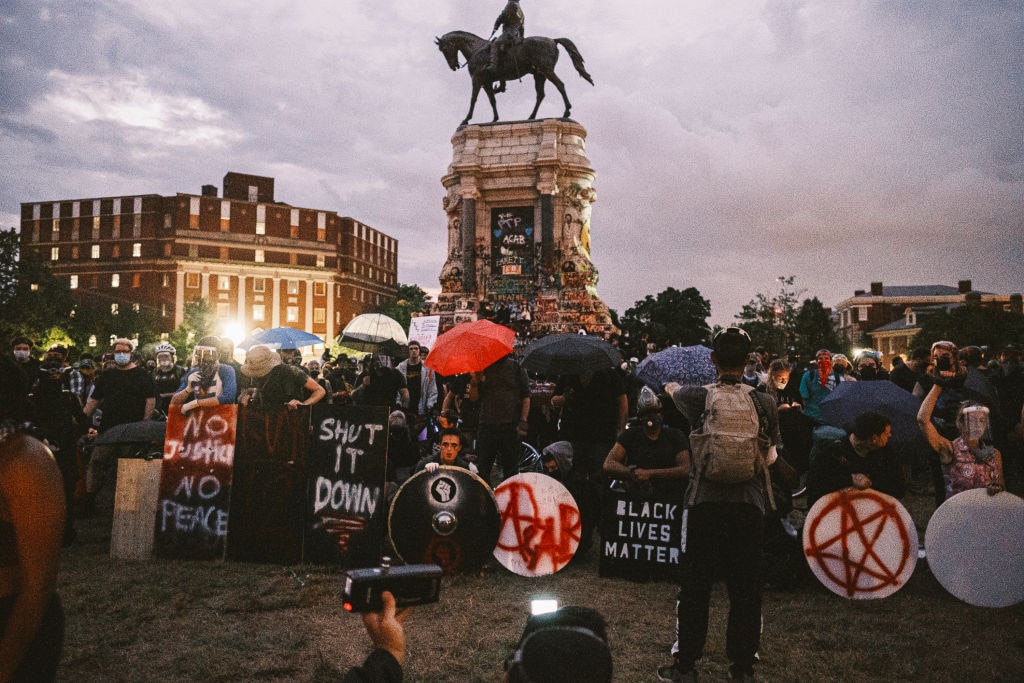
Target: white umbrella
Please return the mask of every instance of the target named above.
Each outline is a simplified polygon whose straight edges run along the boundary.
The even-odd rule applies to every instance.
[[[364,347],[368,345],[374,346],[390,342],[402,346],[408,345],[408,339],[405,331],[399,322],[383,314],[374,313],[372,314],[361,314],[352,319],[344,328],[339,338],[339,343],[356,348]]]

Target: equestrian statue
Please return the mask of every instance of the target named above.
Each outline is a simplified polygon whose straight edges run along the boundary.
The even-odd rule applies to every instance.
[[[505,82],[532,73],[535,83],[536,103],[528,119],[534,119],[545,95],[544,86],[546,81],[553,83],[563,97],[565,108],[563,118],[569,119],[571,107],[563,82],[555,73],[559,44],[565,49],[579,75],[593,85],[592,76],[585,70],[583,57],[569,38],[524,37],[524,17],[518,0],[509,0],[495,22],[492,36],[501,28],[501,35],[492,41],[465,31],[452,31],[434,40],[453,71],[460,68],[459,55],[463,57],[471,77],[472,91],[469,112],[459,126],[467,125],[472,117],[479,91],[484,89],[493,110],[493,122],[499,119],[494,94],[505,90]]]

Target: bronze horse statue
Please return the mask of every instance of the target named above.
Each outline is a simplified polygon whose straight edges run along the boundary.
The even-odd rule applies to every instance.
[[[569,118],[571,107],[563,82],[555,73],[554,69],[558,59],[558,45],[562,46],[569,55],[576,70],[581,77],[593,85],[593,80],[584,67],[584,60],[575,45],[568,38],[527,37],[523,42],[508,49],[503,56],[504,65],[496,72],[489,69],[491,42],[472,33],[464,31],[452,31],[434,40],[453,71],[459,69],[458,57],[460,53],[465,58],[472,81],[472,93],[469,112],[460,125],[467,125],[472,116],[480,89],[486,93],[494,114],[493,121],[498,121],[498,113],[496,108],[494,82],[517,79],[527,74],[532,74],[535,82],[536,103],[528,119],[534,119],[545,94],[544,86],[546,80],[554,84],[563,97],[565,108],[563,118]]]

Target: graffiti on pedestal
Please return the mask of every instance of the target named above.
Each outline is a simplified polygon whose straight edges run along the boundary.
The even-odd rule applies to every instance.
[[[492,268],[491,272],[494,277],[511,278],[532,278],[535,274],[534,221],[534,208],[530,206],[491,209],[491,247],[490,251]]]

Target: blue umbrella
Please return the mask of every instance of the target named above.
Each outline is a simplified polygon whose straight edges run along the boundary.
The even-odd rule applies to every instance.
[[[717,378],[717,371],[710,357],[711,349],[701,345],[683,347],[670,347],[650,355],[640,362],[637,368],[637,379],[659,392],[666,383],[672,382],[692,386],[701,386],[715,382]]]
[[[833,391],[820,402],[821,417],[827,424],[847,430],[851,429],[857,416],[865,412],[872,411],[888,416],[892,423],[892,435],[894,440],[901,443],[908,443],[921,439],[921,434],[916,420],[921,401],[911,393],[888,380],[875,381],[845,381],[838,384]]]
[[[245,350],[256,345],[265,345],[273,349],[297,349],[302,347],[325,343],[322,338],[302,330],[288,327],[276,327],[251,334],[236,346]]]

